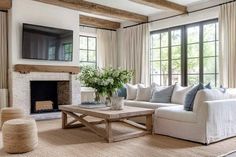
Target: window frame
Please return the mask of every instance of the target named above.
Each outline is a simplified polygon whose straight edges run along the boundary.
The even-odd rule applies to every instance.
[[[97,48],[97,37],[89,35],[81,35],[83,34],[79,35],[79,39],[81,37],[85,37],[87,40],[87,49],[82,49],[80,46],[80,52],[82,50],[87,51],[87,61],[81,61],[81,59],[80,57],[79,63],[88,63],[95,64],[95,68],[97,68],[98,64]],[[90,38],[94,38],[95,40],[95,50],[93,50],[89,49],[89,41],[88,43],[89,39]],[[95,62],[91,61],[89,61],[89,51],[95,51]]]
[[[168,71],[168,85],[172,85],[172,54],[171,49],[174,45],[172,47],[171,40],[171,32],[175,30],[181,30],[181,46],[180,44],[181,50],[181,78],[181,85],[186,86],[188,85],[188,53],[187,55],[188,49],[188,44],[187,29],[190,27],[199,26],[199,43],[198,41],[199,49],[199,60],[199,72],[198,74],[199,78],[199,82],[204,82],[204,62],[203,64],[204,58],[208,58],[203,56],[204,47],[204,43],[206,43],[203,38],[204,38],[203,29],[204,25],[210,24],[213,23],[218,23],[218,19],[216,18],[217,19],[203,20],[205,21],[196,22],[184,25],[176,26],[159,30],[151,31],[150,34],[150,38],[151,38],[153,34],[160,34],[164,32],[168,32],[168,52],[169,50],[168,63],[169,68]],[[217,81],[217,77],[219,77],[219,75],[217,63],[219,55],[217,55],[217,51],[219,51],[217,48],[217,41],[219,45],[219,39],[217,39],[217,31],[215,28],[215,40],[211,41],[215,43],[215,56],[211,56],[215,58],[215,72],[211,74],[213,75],[214,73],[215,78],[215,82],[218,86]],[[149,62],[150,66],[149,68],[150,72],[150,83],[152,80],[152,76],[156,74],[152,74],[151,67],[151,63],[154,59],[151,59],[152,47],[152,42],[150,44]],[[160,82],[161,84],[161,79]]]

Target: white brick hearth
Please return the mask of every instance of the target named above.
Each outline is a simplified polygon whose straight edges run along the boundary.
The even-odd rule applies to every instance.
[[[31,99],[30,92],[30,81],[69,81],[70,83],[70,96],[71,104],[79,104],[80,102],[80,82],[76,79],[76,75],[72,75],[68,73],[52,73],[36,72],[32,72],[28,74],[22,74],[17,72],[13,72],[12,75],[12,103],[13,107],[18,107],[24,110],[27,115],[30,115]],[[50,113],[32,114],[31,116],[35,118],[36,119],[45,119],[58,118],[61,116],[60,112],[56,112],[54,113]]]

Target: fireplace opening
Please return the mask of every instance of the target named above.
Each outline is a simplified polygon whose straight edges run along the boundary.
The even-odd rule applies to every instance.
[[[40,113],[56,112],[60,111],[59,109],[59,105],[64,105],[71,104],[69,84],[69,81],[32,81],[30,82],[31,94],[31,114]]]

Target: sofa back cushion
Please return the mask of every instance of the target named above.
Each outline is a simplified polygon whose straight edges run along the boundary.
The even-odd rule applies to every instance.
[[[151,87],[143,87],[143,86],[139,84],[138,86],[136,99],[134,100],[139,101],[149,101],[151,97]]]
[[[126,86],[125,84],[123,87],[118,89],[117,91],[117,95],[120,97],[124,97],[126,100],[127,95],[127,91]]]
[[[171,99],[171,103],[180,104],[184,105],[182,104],[184,104],[185,97],[188,92],[193,88],[193,86],[185,87],[183,87],[178,84],[176,84],[174,89],[173,92]]]
[[[134,85],[130,84],[126,84],[127,94],[127,100],[135,100],[136,99],[138,86],[139,85],[143,87],[145,86],[142,84],[136,84]]]
[[[218,89],[205,89],[198,91],[198,93],[196,95],[194,102],[193,112],[196,112],[199,106],[203,104],[206,101],[210,101],[219,100],[228,99],[230,98],[228,93],[224,93]]]
[[[184,109],[187,111],[193,111],[194,103],[195,98],[198,91],[204,89],[204,85],[201,83],[199,83],[199,85],[193,87],[186,95],[184,102]]]
[[[127,100],[132,100],[136,99],[137,91],[137,85],[127,84],[126,83],[127,93]]]
[[[156,88],[153,93],[150,102],[161,103],[169,103],[171,102],[171,98],[173,91],[175,85],[170,86],[165,88],[161,87],[156,87]]]

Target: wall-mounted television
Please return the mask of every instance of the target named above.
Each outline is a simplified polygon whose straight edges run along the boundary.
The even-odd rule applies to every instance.
[[[23,26],[22,47],[22,58],[27,59],[49,60],[60,61],[72,61],[73,55],[73,32],[72,30],[68,30],[49,27],[27,24],[24,23]]]

